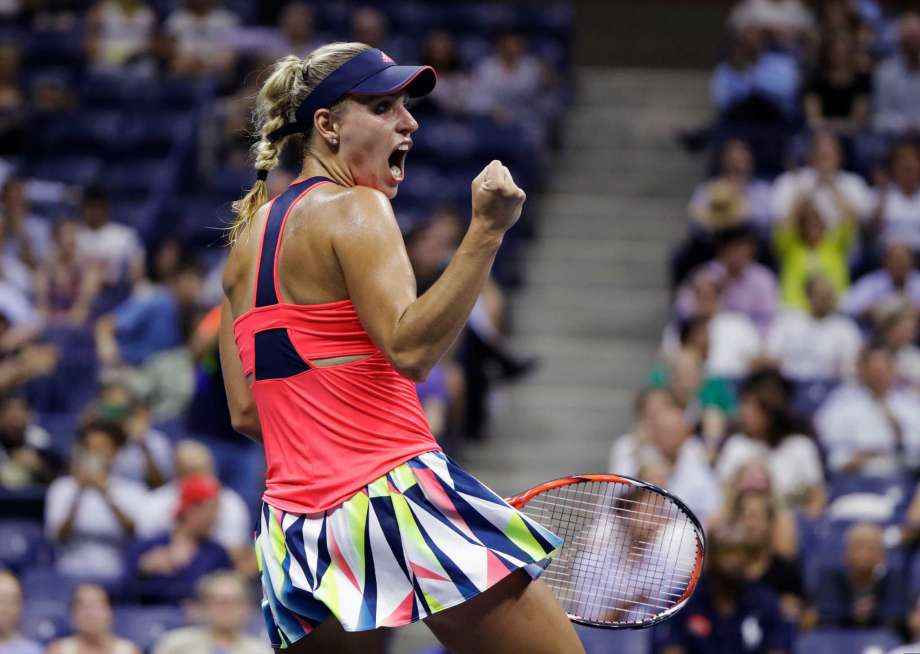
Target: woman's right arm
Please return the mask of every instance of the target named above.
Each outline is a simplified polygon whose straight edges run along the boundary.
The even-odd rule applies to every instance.
[[[362,187],[351,188],[337,207],[344,219],[333,240],[333,247],[344,276],[349,295],[368,334],[401,375],[420,382],[449,348],[464,325],[486,281],[504,234],[518,219],[526,196],[514,183],[508,169],[493,160],[472,183],[473,215],[469,229],[447,268],[435,284],[420,297],[416,296],[415,281],[400,231],[389,203],[381,193]]]

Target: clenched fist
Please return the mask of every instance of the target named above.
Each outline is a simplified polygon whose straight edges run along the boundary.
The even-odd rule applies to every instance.
[[[474,221],[481,221],[486,228],[502,233],[509,229],[519,219],[526,196],[525,192],[516,185],[507,167],[497,160],[492,160],[472,182],[472,216]]]

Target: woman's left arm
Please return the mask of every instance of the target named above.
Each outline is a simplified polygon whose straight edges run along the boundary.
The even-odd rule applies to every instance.
[[[222,372],[233,429],[259,442],[262,440],[261,426],[249,383],[243,371],[242,364],[234,338],[232,312],[229,300],[225,297],[222,304],[219,334],[219,349]]]

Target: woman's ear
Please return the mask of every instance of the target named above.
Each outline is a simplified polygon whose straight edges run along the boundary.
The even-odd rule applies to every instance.
[[[339,140],[339,129],[340,125],[333,113],[328,108],[321,108],[316,111],[314,115],[314,128],[321,138],[331,148],[337,147]]]

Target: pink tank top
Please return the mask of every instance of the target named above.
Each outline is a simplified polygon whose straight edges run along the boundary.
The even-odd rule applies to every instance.
[[[321,304],[303,305],[281,302],[277,272],[278,255],[286,221],[297,202],[318,185],[332,180],[316,177],[292,185],[272,202],[262,237],[254,307],[234,321],[234,332],[245,375],[253,374],[252,392],[259,416],[267,462],[265,502],[282,510],[301,514],[321,512],[336,506],[375,479],[414,456],[440,448],[429,429],[413,381],[399,375],[365,332],[350,299]],[[313,366],[311,360],[351,355],[369,355],[362,359],[328,367]]]

